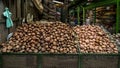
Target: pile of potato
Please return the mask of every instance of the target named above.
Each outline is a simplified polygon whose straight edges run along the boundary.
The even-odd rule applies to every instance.
[[[112,42],[111,41],[109,38],[109,37],[106,33],[106,32],[102,30],[99,26],[91,25],[85,25],[81,26],[78,26],[74,27],[74,31],[78,34],[79,38],[80,46],[80,52],[85,53],[105,53],[103,54],[110,53],[118,53],[118,50],[116,45]]]
[[[77,53],[77,47],[78,49],[77,41],[75,41],[76,37],[75,37],[73,32],[74,32],[69,25],[62,23],[47,23],[43,24],[42,22],[42,24],[38,23],[33,23],[35,24],[23,24],[23,25],[18,27],[16,31],[7,43],[4,43],[1,45],[2,49],[1,47],[1,52],[14,52],[29,53],[33,52],[34,53]]]
[[[120,33],[116,33],[118,34],[114,34],[111,36],[115,39],[113,40],[119,40],[120,42]]]
[[[113,34],[112,36],[112,40],[116,42],[116,43],[120,48],[120,33],[116,33],[118,34]]]
[[[63,23],[58,22],[40,23],[39,22],[35,23],[23,24],[17,28],[13,35],[9,40],[7,43],[2,43],[4,44],[0,45],[1,48],[0,49],[1,52],[13,52],[30,53],[79,53],[77,52],[86,53],[105,53],[103,54],[110,53],[118,53],[118,51],[117,47],[115,43],[111,41],[108,34],[101,27],[93,25],[90,25],[76,26],[73,28],[68,25]],[[118,38],[120,41],[120,34],[116,35],[113,35],[114,38]]]

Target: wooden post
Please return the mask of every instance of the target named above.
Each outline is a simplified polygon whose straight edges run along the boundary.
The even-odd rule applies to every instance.
[[[21,24],[21,0],[17,0],[16,3],[17,1],[16,5],[17,7],[16,11],[17,9],[17,18],[19,19],[19,23],[18,21],[17,26]]]

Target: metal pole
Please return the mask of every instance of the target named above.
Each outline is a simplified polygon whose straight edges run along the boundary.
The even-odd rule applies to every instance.
[[[85,25],[85,8],[83,6],[83,22]]]
[[[77,9],[77,13],[78,19],[78,24],[80,24],[80,15],[79,17],[80,13],[80,7],[78,5]]]
[[[37,60],[37,62],[38,68],[42,68],[42,54],[38,54],[37,57],[38,62]]]
[[[119,53],[118,60],[118,68],[120,68],[120,55]]]
[[[83,54],[79,53],[78,60],[79,64],[78,68],[82,68],[82,61],[83,63],[82,59],[82,55]]]
[[[94,25],[96,22],[96,7],[94,10]]]
[[[116,33],[120,32],[119,31],[120,21],[120,0],[117,0],[117,7],[116,11],[117,9],[116,20]]]
[[[2,62],[3,58],[2,60],[2,54],[0,52],[0,68],[3,68],[3,60]]]

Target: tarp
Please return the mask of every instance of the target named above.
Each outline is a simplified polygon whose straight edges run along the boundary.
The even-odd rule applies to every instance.
[[[38,9],[41,14],[43,11],[43,7],[41,1],[42,0],[32,0],[32,1],[37,9]]]

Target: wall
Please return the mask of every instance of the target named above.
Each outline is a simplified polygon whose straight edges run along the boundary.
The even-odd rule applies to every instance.
[[[33,20],[36,21],[36,20],[40,20],[42,16],[41,17],[41,13],[40,15],[37,9],[33,3],[32,0],[0,0],[0,43],[5,42],[8,34],[12,32],[14,32],[18,25],[21,25],[22,20],[25,19],[24,23],[25,22],[26,22],[27,17],[28,13],[32,14],[34,16]],[[3,16],[3,14],[5,7],[8,7],[10,11],[12,14],[12,19],[14,23],[14,27],[13,27],[9,29],[6,28],[6,24],[5,19]]]
[[[0,9],[1,7],[0,14],[0,43],[5,42],[8,34],[15,31],[16,27],[20,24],[21,18],[21,0],[0,0]],[[6,7],[10,8],[9,9],[12,14],[12,19],[14,23],[14,27],[13,27],[9,29],[6,28],[6,24],[5,19],[3,16],[4,8]]]

